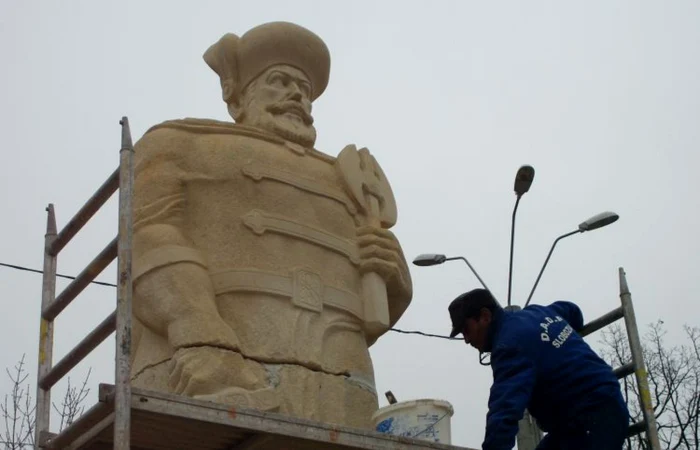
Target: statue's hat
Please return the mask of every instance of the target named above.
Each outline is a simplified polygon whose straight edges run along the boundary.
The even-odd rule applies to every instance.
[[[224,100],[228,103],[231,99],[240,95],[249,83],[266,70],[275,65],[288,65],[299,68],[311,81],[312,101],[319,97],[327,87],[330,69],[330,54],[326,45],[316,34],[301,26],[286,22],[271,22],[252,28],[240,37],[229,32],[207,49],[203,56],[205,61],[220,77]]]

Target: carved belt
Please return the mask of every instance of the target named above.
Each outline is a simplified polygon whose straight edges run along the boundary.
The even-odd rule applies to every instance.
[[[232,270],[212,273],[211,278],[216,295],[232,292],[241,292],[264,293],[289,298],[295,306],[320,313],[323,309],[324,305],[347,312],[363,321],[363,306],[361,298],[354,293],[325,285],[319,275],[307,269],[296,269],[291,277],[284,276],[266,272],[251,270]]]

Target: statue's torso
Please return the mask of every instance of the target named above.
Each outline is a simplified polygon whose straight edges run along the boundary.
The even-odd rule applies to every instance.
[[[184,174],[183,191],[185,196],[182,228],[194,245],[205,257],[214,287],[220,315],[236,330],[243,354],[262,361],[294,363],[333,373],[354,373],[371,377],[372,369],[361,326],[363,306],[361,297],[358,249],[355,240],[357,225],[361,219],[354,204],[344,190],[332,158],[252,137],[227,134],[206,134],[195,139],[187,157],[190,170]]]

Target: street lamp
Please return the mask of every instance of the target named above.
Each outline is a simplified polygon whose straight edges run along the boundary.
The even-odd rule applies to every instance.
[[[447,257],[442,254],[421,254],[412,261],[414,265],[423,267],[443,264],[443,263],[447,261],[460,260],[464,261],[472,272],[476,277],[484,288],[490,292],[489,289],[473,267],[470,263],[466,258],[461,256],[451,257]]]
[[[604,212],[590,218],[579,224],[578,229],[562,235],[555,239],[533,287],[524,306],[525,307],[528,305],[544,271],[555,247],[560,240],[573,235],[576,234],[594,230],[608,225],[613,223],[619,219],[619,216],[613,212]]]
[[[512,284],[513,262],[514,241],[515,223],[516,214],[521,197],[527,192],[529,191],[533,181],[535,172],[533,167],[528,165],[524,165],[519,168],[516,174],[514,185],[514,190],[516,194],[516,200],[512,215],[510,249],[508,281],[507,306],[511,307],[511,292]]]

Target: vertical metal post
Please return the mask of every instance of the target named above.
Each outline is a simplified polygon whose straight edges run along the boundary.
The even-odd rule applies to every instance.
[[[619,268],[620,297],[629,341],[632,359],[635,369],[635,374],[639,390],[643,415],[646,424],[647,438],[652,450],[660,450],[660,445],[654,412],[651,400],[647,374],[643,356],[639,333],[636,322],[635,314],[627,282],[625,273],[623,268]]]
[[[517,437],[517,446],[518,450],[535,450],[542,439],[543,435],[536,423],[528,411],[526,410],[523,417],[519,422],[519,429]]]
[[[37,378],[37,388],[35,418],[35,448],[39,448],[41,433],[49,431],[51,406],[50,388],[42,389],[39,382],[51,369],[52,363],[53,337],[53,321],[44,320],[40,313],[40,333]],[[47,206],[47,221],[44,250],[41,312],[55,299],[57,256],[50,253],[50,249],[57,235],[57,228],[53,203]]]
[[[132,250],[132,220],[133,161],[134,151],[127,117],[123,117],[120,123],[122,127],[122,140],[120,154],[119,183],[118,277],[117,308],[116,326],[115,397],[114,450],[130,450],[130,422],[131,394],[130,373],[132,313],[132,272],[131,268]]]

